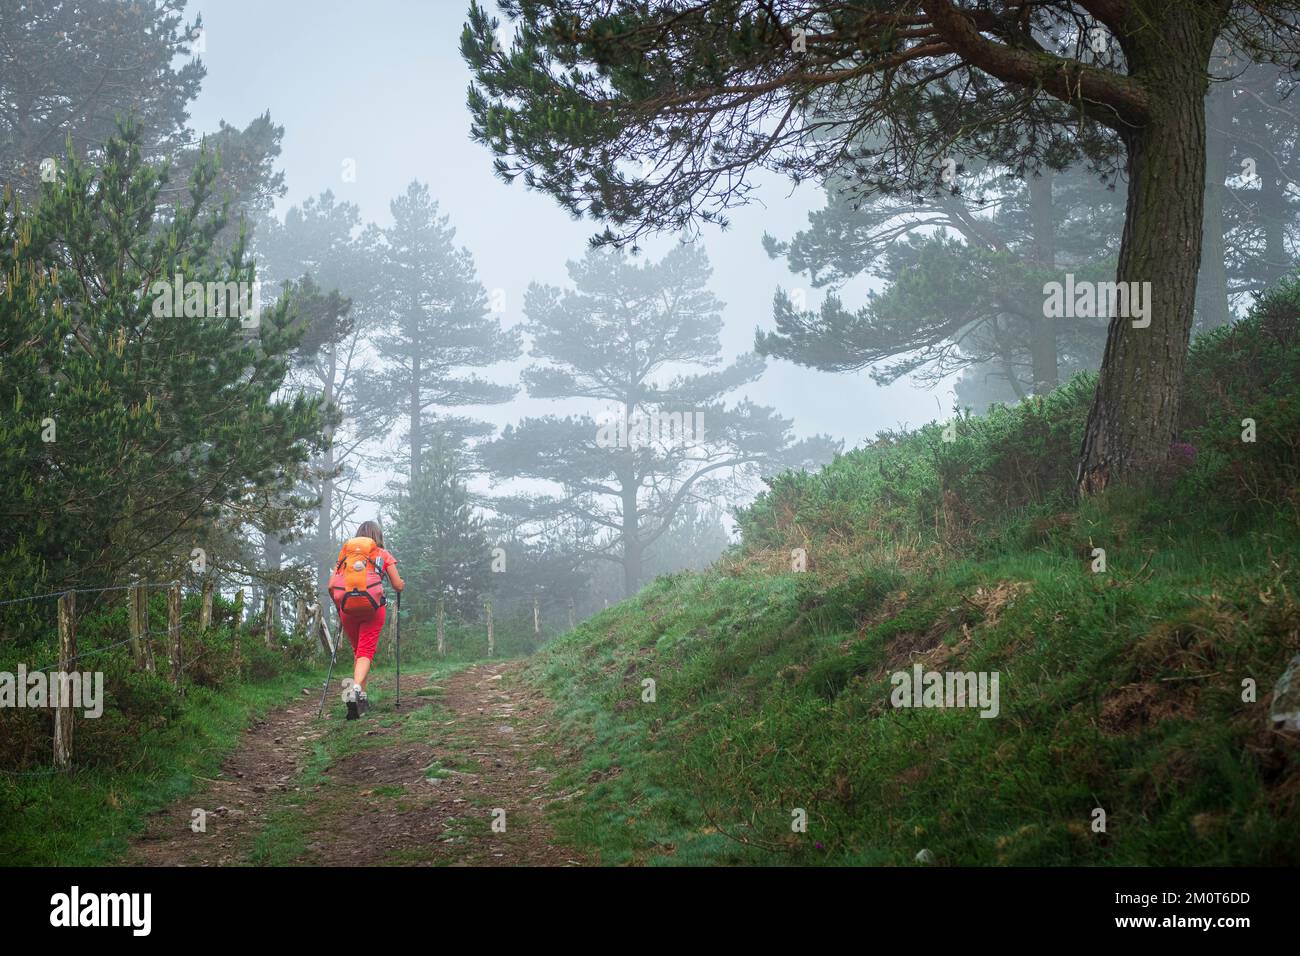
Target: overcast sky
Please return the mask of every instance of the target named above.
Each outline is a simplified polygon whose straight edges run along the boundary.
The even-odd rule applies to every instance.
[[[188,12],[204,17],[207,76],[191,116],[198,132],[215,130],[222,119],[241,128],[266,109],[285,132],[280,160],[289,191],[278,212],[326,189],[359,206],[364,221],[390,222],[388,203],[414,178],[426,183],[475,259],[483,286],[506,290],[506,324],[517,323],[528,282],[566,283],[565,261],[580,257],[598,226],[590,220],[575,221],[548,196],[495,178],[488,149],[470,140],[466,92],[471,77],[458,48],[468,0],[194,0]],[[752,348],[754,326],[771,327],[771,298],[776,287],[796,288],[805,282],[765,254],[760,241],[764,230],[785,239],[804,226],[808,211],[822,205],[821,189],[767,177],[755,194],[761,202],[732,211],[729,231],[707,226],[701,236],[714,269],[712,290],[725,304],[724,354],[729,358]],[[854,448],[882,428],[928,421],[952,405],[951,389],[921,390],[904,381],[886,389],[875,386],[866,373],[830,374],[772,360],[764,377],[744,393],[792,418],[798,435],[826,432]],[[552,403],[522,401],[492,408],[465,410],[501,425],[525,415],[558,410]],[[673,239],[668,236],[644,245],[656,259]],[[344,160],[355,162],[355,181],[343,181]],[[497,380],[515,380],[516,369],[498,369]],[[808,303],[820,302],[821,292],[808,289]],[[862,289],[851,289],[846,301],[855,304]]]

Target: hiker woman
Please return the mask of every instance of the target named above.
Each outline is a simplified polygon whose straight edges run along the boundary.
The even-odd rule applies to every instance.
[[[354,537],[344,543],[329,585],[330,594],[337,608],[342,626],[352,645],[355,660],[353,677],[344,679],[342,698],[347,707],[347,720],[355,719],[368,711],[366,683],[386,614],[383,580],[386,575],[399,594],[405,586],[396,567],[397,561],[383,546],[383,533],[378,521],[366,521],[359,526]]]

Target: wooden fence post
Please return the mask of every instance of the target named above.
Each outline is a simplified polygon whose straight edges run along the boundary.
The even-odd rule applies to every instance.
[[[331,641],[323,612],[321,600],[318,595],[316,603],[308,608],[310,633],[316,637],[327,656],[332,653]]]
[[[179,584],[173,584],[168,591],[168,627],[172,664],[172,675],[175,688],[178,693],[183,693],[182,686],[182,668],[181,617],[181,589]]]
[[[200,616],[200,630],[204,632],[210,627],[211,623],[213,603],[214,582],[211,577],[206,577],[203,581]]]
[[[568,607],[569,629],[571,630],[575,628],[575,605],[573,597],[569,597],[568,602]]]
[[[139,622],[144,658],[145,669],[151,673],[156,673],[156,660],[150,624],[150,598],[148,586],[142,586],[139,591]]]
[[[487,629],[487,636],[488,658],[494,657],[493,607],[491,600],[488,600],[485,605]]]
[[[142,630],[141,623],[141,604],[143,589],[137,584],[133,584],[127,592],[128,610],[128,622],[131,646],[136,665],[139,669],[146,669],[144,650],[141,637]]]
[[[540,635],[539,597],[535,594],[534,596],[533,609],[534,633],[535,639]]]
[[[54,715],[54,765],[60,768],[66,767],[71,763],[73,722],[74,717],[73,702],[67,699],[70,683],[65,677],[70,673],[77,655],[75,605],[75,592],[69,591],[60,596],[58,607],[59,647],[59,694],[58,705]]]
[[[445,656],[446,650],[444,621],[445,603],[444,599],[439,597],[437,607],[436,627],[437,639],[437,651],[440,656]]]
[[[264,598],[263,613],[263,619],[264,641],[268,648],[274,648],[274,601],[269,587]]]

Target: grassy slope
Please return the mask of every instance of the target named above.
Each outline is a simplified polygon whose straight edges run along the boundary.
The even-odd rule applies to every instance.
[[[1300,781],[1296,749],[1266,728],[1267,694],[1295,648],[1300,616],[1292,570],[1280,571],[1270,554],[1297,550],[1298,538],[1262,531],[1217,540],[1184,527],[1157,547],[1141,576],[1146,549],[1094,576],[1087,562],[1042,552],[952,564],[934,575],[868,571],[826,590],[816,575],[721,571],[666,579],[557,642],[531,669],[559,702],[562,735],[585,740],[586,794],[563,811],[562,834],[601,850],[605,862],[756,862],[906,864],[924,847],[946,864],[1175,864],[1300,863]],[[1000,671],[1001,714],[986,720],[972,710],[893,709],[888,673],[916,660],[931,669]],[[807,835],[790,832],[794,807],[808,812]],[[1255,679],[1259,703],[1243,703],[1241,681]],[[1106,833],[1090,828],[1097,806],[1107,811]],[[642,702],[644,678],[656,681],[656,702]]]
[[[1269,727],[1271,689],[1300,645],[1300,402],[1300,286],[1297,282],[1240,325],[1205,338],[1194,348],[1180,438],[1193,454],[1155,495],[1112,494],[1078,505],[1070,497],[1071,469],[1092,385],[1082,378],[1047,398],[961,422],[962,438],[948,442],[933,425],[846,455],[816,475],[786,475],[740,517],[746,547],[706,574],[667,577],[552,643],[528,671],[557,702],[557,733],[581,749],[583,765],[565,783],[586,791],[558,810],[560,835],[598,850],[605,862],[911,864],[923,848],[941,864],[1300,864],[1300,742]],[[920,661],[927,670],[1000,672],[1001,714],[986,720],[970,709],[893,708],[889,675]],[[790,574],[790,548],[806,545],[811,569]],[[1258,419],[1258,441],[1241,441],[1242,419]],[[807,810],[807,833],[792,833],[792,812]],[[1090,556],[1105,546],[1108,569],[1094,574]],[[1093,830],[1096,808],[1106,811],[1105,833]],[[656,701],[642,700],[646,678],[655,681]]]

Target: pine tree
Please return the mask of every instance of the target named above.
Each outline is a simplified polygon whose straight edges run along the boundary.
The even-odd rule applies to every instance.
[[[268,112],[252,121],[242,130],[221,121],[217,131],[202,137],[199,144],[180,152],[173,163],[171,177],[174,194],[182,194],[195,165],[206,152],[215,155],[218,161],[218,175],[211,188],[215,203],[229,203],[226,226],[214,241],[214,250],[228,253],[243,232],[251,234],[258,223],[266,218],[276,200],[284,196],[287,190],[283,172],[275,169],[274,164],[280,154],[284,128],[273,123]]]
[[[369,239],[377,264],[376,285],[359,310],[374,331],[372,341],[384,364],[376,375],[375,390],[392,397],[408,419],[408,478],[417,486],[422,456],[438,428],[460,437],[489,434],[492,428],[484,423],[449,417],[444,413],[459,406],[503,403],[515,396],[516,387],[496,384],[464,370],[487,367],[517,357],[521,349],[517,332],[503,330],[499,318],[489,313],[486,291],[478,280],[469,250],[454,247],[455,232],[424,185],[413,181],[403,195],[391,202],[392,226],[371,232]],[[436,425],[431,419],[439,412],[445,415]]]
[[[1014,169],[1058,168],[1080,155],[1103,168],[1122,166],[1130,184],[1115,279],[1151,289],[1149,325],[1130,315],[1111,315],[1103,362],[1079,457],[1078,488],[1083,494],[1154,477],[1166,466],[1180,406],[1202,242],[1206,156],[1204,103],[1216,41],[1227,40],[1246,57],[1290,66],[1300,54],[1300,27],[1293,2],[1205,0],[889,0],[872,4],[762,0],[694,4],[593,4],[583,0],[505,6],[519,26],[511,50],[499,50],[493,17],[475,3],[462,37],[462,52],[476,75],[468,97],[474,137],[494,151],[498,175],[550,193],[565,209],[603,221],[607,241],[630,241],[649,233],[725,221],[725,210],[750,198],[757,168],[775,169],[797,182],[842,171],[846,158],[854,161],[863,193],[923,190],[932,187],[953,150]]]
[[[795,441],[791,421],[745,399],[728,404],[727,396],[758,379],[766,366],[750,353],[725,366],[720,355],[721,304],[706,287],[711,272],[705,254],[683,243],[659,261],[639,264],[617,250],[594,249],[568,267],[574,289],[531,286],[525,304],[526,328],[535,343],[531,354],[544,361],[523,372],[530,398],[581,399],[603,403],[600,422],[589,414],[527,418],[481,448],[487,469],[500,478],[541,480],[560,491],[498,497],[493,506],[522,525],[570,525],[576,538],[587,541],[586,553],[621,564],[625,595],[631,595],[644,583],[644,553],[691,503],[739,495],[761,475],[824,463],[840,446],[824,436]]]
[[[403,601],[414,618],[426,620],[434,615],[439,598],[444,600],[447,613],[463,618],[476,616],[482,594],[488,589],[490,554],[481,517],[477,516],[469,493],[460,473],[460,456],[447,437],[436,431],[422,459],[422,466],[414,482],[399,497],[386,541],[399,562],[404,581],[410,584]]]
[[[827,206],[809,215],[809,227],[786,243],[764,237],[769,255],[786,257],[791,266],[832,291],[817,313],[803,308],[783,291],[775,297],[775,332],[756,331],[755,351],[824,370],[841,371],[870,367],[873,379],[885,385],[909,375],[930,386],[955,372],[976,368],[1007,383],[1009,399],[1045,393],[1077,371],[1099,366],[1107,324],[1101,319],[1061,322],[1043,315],[1042,285],[1066,269],[1081,279],[1105,279],[1114,267],[1123,199],[1080,170],[1012,179],[1000,167],[974,171],[963,167],[955,172],[950,187],[930,196],[857,198],[851,190],[827,189]],[[865,274],[885,282],[856,312],[844,307],[837,288]]]
[[[294,328],[287,298],[257,315],[251,308],[257,274],[238,243],[228,258],[214,256],[211,243],[227,223],[220,214],[204,215],[217,168],[210,157],[196,167],[187,203],[159,221],[159,203],[166,176],[142,159],[140,130],[130,125],[103,149],[104,163],[93,169],[70,155],[57,182],[44,184],[38,207],[29,211],[7,193],[0,215],[0,271],[11,283],[0,299],[0,358],[3,364],[4,412],[0,426],[0,479],[9,490],[5,516],[18,533],[11,544],[30,558],[13,565],[56,586],[119,580],[130,572],[172,571],[189,560],[192,541],[203,546],[206,533],[255,524],[275,533],[294,522],[292,494],[310,457],[321,449],[326,415],[321,400],[281,392],[301,331]],[[171,293],[176,275],[202,291],[178,310]],[[232,286],[246,290],[245,307],[211,293]],[[14,590],[30,594],[34,579]]]
[[[198,94],[205,70],[197,56],[202,19],[184,23],[185,0],[43,0],[39,3],[5,3],[0,20],[0,181],[26,200],[39,195],[44,161],[61,162],[68,139],[77,158],[86,159],[115,133],[119,117],[132,117],[139,125],[141,141],[151,155],[176,155],[188,137],[187,108]]]
[[[358,393],[358,385],[368,374],[363,353],[365,325],[357,319],[354,301],[371,293],[372,278],[367,274],[364,253],[359,240],[360,214],[355,204],[340,202],[328,191],[288,210],[282,223],[272,218],[262,222],[256,235],[256,249],[270,282],[298,284],[305,295],[298,300],[298,315],[304,331],[290,375],[296,386],[321,397],[340,417],[326,425],[327,444],[313,463],[309,488],[317,499],[314,534],[306,544],[304,558],[317,568],[317,592],[323,594],[339,542],[352,533],[346,526],[357,501],[348,491],[357,472],[361,446],[386,431],[387,423]]]

